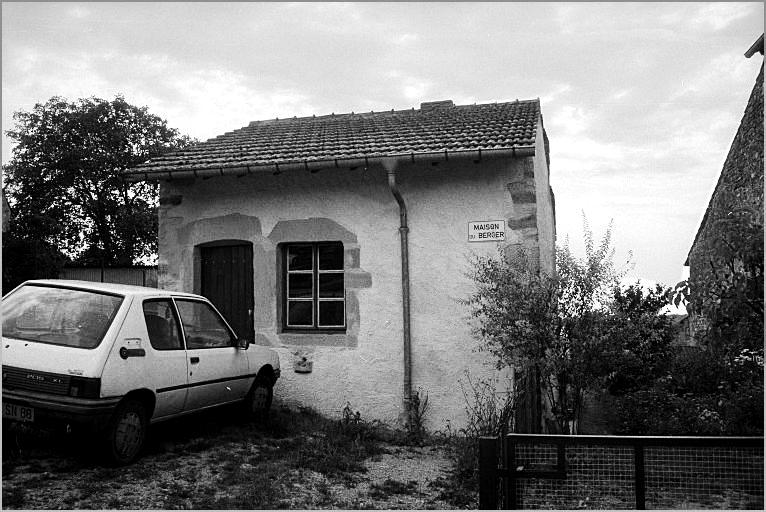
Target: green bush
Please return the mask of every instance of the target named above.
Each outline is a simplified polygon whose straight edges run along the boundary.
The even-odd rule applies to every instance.
[[[763,435],[763,351],[744,350],[732,359],[714,350],[691,349],[678,352],[672,361],[669,372],[646,388],[627,393],[617,398],[617,412],[619,419],[619,433],[631,435]]]
[[[670,290],[660,285],[646,291],[639,282],[623,288],[615,287],[613,291],[613,301],[610,308],[610,314],[604,316],[600,341],[601,350],[593,362],[593,366],[599,368],[595,372],[604,375],[603,387],[615,396],[640,389],[644,389],[656,379],[666,373],[672,353],[670,347],[675,335],[671,322],[661,311],[670,301]]]

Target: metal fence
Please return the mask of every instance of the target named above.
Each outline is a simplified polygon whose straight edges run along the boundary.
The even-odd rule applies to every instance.
[[[579,436],[511,434],[503,438],[481,438],[480,443],[480,509],[764,509],[764,439],[760,437],[677,437]]]
[[[126,284],[151,287],[157,287],[157,267],[66,267],[59,273],[59,278],[66,279],[113,283]]]

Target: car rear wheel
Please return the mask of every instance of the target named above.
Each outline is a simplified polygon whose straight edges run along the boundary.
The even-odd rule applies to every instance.
[[[118,465],[124,465],[129,464],[137,458],[145,442],[148,426],[148,419],[146,409],[143,403],[137,400],[127,400],[118,406],[108,426],[106,434],[106,454],[109,460]]]

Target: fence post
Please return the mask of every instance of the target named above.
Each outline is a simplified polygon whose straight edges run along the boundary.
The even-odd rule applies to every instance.
[[[481,437],[479,440],[479,509],[486,510],[498,510],[498,438],[492,437]]]
[[[636,444],[634,447],[634,464],[635,486],[635,490],[636,510],[645,510],[645,476],[644,453],[644,446],[640,444]]]
[[[509,435],[504,435],[504,440],[502,446],[503,462],[507,477],[503,479],[503,508],[507,510],[514,510],[518,509],[516,486],[516,439]]]

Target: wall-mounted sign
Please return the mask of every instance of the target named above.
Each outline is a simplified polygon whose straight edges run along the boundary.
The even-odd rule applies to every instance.
[[[495,220],[491,221],[486,221],[468,222],[468,241],[470,242],[505,241],[506,237],[504,220]]]

